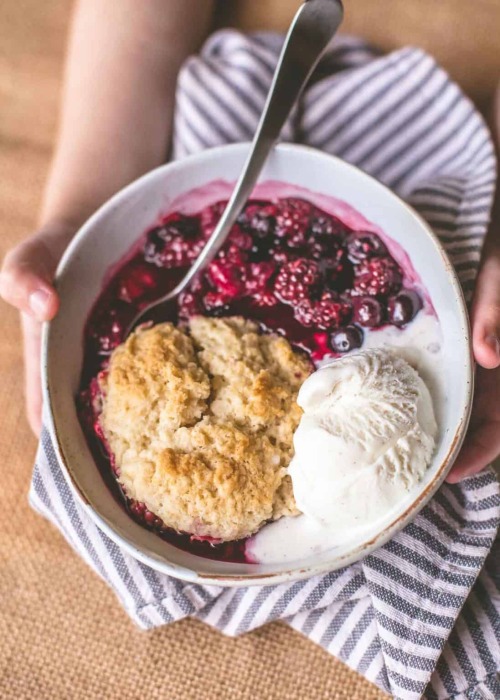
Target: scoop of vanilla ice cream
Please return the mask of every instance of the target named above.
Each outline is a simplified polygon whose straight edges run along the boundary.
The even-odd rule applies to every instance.
[[[367,525],[386,515],[424,475],[434,451],[437,427],[430,393],[420,376],[404,359],[385,349],[374,349],[347,356],[313,373],[303,384],[299,392],[298,401],[304,412],[294,436],[295,455],[289,468],[297,505],[304,514],[336,528],[346,528]]]

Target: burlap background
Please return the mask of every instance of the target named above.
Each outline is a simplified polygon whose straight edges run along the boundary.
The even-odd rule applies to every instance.
[[[16,314],[3,304],[0,313],[0,461],[2,493],[0,516],[0,698],[54,700],[168,698],[172,700],[249,699],[379,700],[385,695],[300,635],[277,623],[233,641],[190,619],[148,634],[136,630],[105,585],[72,553],[59,534],[29,509],[26,498],[36,443],[25,423],[22,394],[20,340]],[[67,0],[3,0],[0,5],[0,256],[32,229],[54,138],[65,36],[71,2]],[[500,33],[500,5],[493,0],[483,0],[479,3],[453,0],[403,2],[399,0],[357,1],[346,24],[386,46],[412,41],[432,48],[483,104],[500,69],[500,52],[493,45]],[[230,21],[249,27],[265,25],[281,29],[297,2],[254,0],[240,3],[224,1],[225,8],[231,11]],[[384,34],[381,23],[374,23],[374,5],[385,6],[384,23],[393,16],[392,26]],[[453,51],[447,38],[452,28],[456,44]],[[422,17],[435,19],[428,30]]]

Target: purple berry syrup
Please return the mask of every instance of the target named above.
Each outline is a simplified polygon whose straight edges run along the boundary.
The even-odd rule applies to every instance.
[[[403,288],[404,273],[378,234],[368,231],[355,231],[336,218],[302,198],[289,197],[270,201],[260,200],[250,201],[234,226],[228,240],[215,259],[178,299],[178,304],[164,321],[181,322],[196,314],[221,317],[239,315],[259,323],[263,332],[274,332],[285,336],[295,349],[307,353],[313,363],[362,347],[365,331],[385,325],[404,326],[419,312],[422,302],[416,290]],[[104,479],[119,502],[124,504],[132,518],[177,547],[203,557],[233,562],[250,562],[245,553],[245,540],[226,543],[196,540],[189,535],[171,531],[142,504],[129,500],[117,482],[117,470],[107,448],[99,423],[99,395],[97,377],[100,372],[105,372],[111,351],[124,340],[126,329],[141,308],[168,292],[184,275],[217,224],[227,202],[219,201],[189,216],[174,211],[145,233],[139,247],[112,275],[93,307],[84,329],[84,358],[80,389],[77,400],[80,419],[90,448]]]

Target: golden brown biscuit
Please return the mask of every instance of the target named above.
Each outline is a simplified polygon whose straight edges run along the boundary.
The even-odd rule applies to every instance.
[[[297,390],[312,370],[307,358],[293,351],[285,338],[259,333],[256,325],[241,318],[222,319],[195,317],[190,322],[190,335],[168,323],[138,330],[112,353],[108,372],[100,380],[103,407],[100,422],[119,471],[119,480],[128,497],[143,503],[169,527],[201,537],[210,537],[220,540],[233,540],[251,535],[268,520],[297,513],[290,481],[285,472],[293,453],[293,434],[299,422],[301,411],[296,403]]]

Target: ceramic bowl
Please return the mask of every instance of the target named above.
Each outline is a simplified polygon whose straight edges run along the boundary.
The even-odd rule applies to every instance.
[[[285,182],[345,201],[384,231],[404,249],[427,289],[441,324],[446,362],[446,401],[439,407],[441,427],[437,449],[427,474],[417,490],[384,523],[361,538],[323,552],[283,564],[248,564],[223,562],[205,559],[172,546],[133,521],[108,490],[87,446],[75,409],[75,395],[78,389],[82,360],[83,327],[92,305],[101,290],[108,269],[120,259],[140,236],[176,198],[193,189],[221,179],[231,182],[237,178],[248,152],[248,144],[239,144],[217,148],[156,169],[125,188],[98,210],[80,230],[67,250],[58,268],[56,284],[61,296],[61,308],[56,318],[44,328],[42,362],[43,382],[50,429],[60,464],[84,511],[114,541],[136,558],[155,569],[185,580],[231,586],[275,583],[294,580],[343,567],[376,549],[407,524],[427,502],[442,483],[460,448],[470,416],[473,377],[468,320],[462,293],[453,269],[439,242],[424,221],[408,206],[382,185],[356,168],[336,158],[303,146],[281,145],[273,151],[260,179]]]

